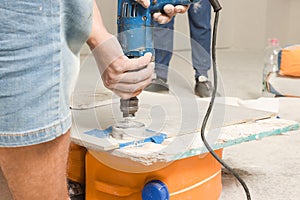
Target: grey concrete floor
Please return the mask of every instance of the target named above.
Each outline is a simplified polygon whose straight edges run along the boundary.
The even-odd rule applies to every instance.
[[[224,150],[224,160],[233,168],[237,170],[248,185],[254,200],[295,200],[300,199],[300,130],[283,135],[271,137],[234,146]],[[260,97],[261,80],[263,64],[263,51],[250,51],[218,50],[218,63],[220,79],[220,91],[224,96],[238,97],[242,99],[255,99]],[[171,64],[170,73],[183,73],[187,81],[189,81],[192,89],[194,83],[193,72],[192,68],[188,66],[189,64],[190,51],[175,51]],[[243,191],[239,183],[228,173],[223,173],[223,190],[220,200],[239,200],[246,199]],[[0,173],[0,200],[9,200],[11,199],[3,177]],[[169,76],[170,85],[172,88],[172,82],[176,81]],[[287,118],[294,119],[299,119],[292,115]],[[299,107],[292,109],[300,111]]]
[[[299,145],[300,139],[300,131],[296,131],[283,135],[275,136],[256,141],[241,144],[224,149],[224,160],[239,173],[249,187],[251,194],[253,200],[296,200],[300,199],[300,149]],[[218,50],[217,56],[218,60],[217,62],[219,71],[219,83],[220,93],[225,96],[233,97],[237,97],[245,100],[250,99],[258,99],[261,95],[261,85],[263,65],[263,51],[251,51],[245,50],[241,51],[229,50]],[[240,200],[247,198],[241,186],[238,182],[231,174],[223,173],[222,184],[223,182],[223,188],[220,200]],[[170,66],[175,66],[177,72],[184,72],[188,80],[193,84],[193,71],[191,68],[187,69],[182,58],[189,60],[190,52],[185,51],[176,52]],[[289,107],[282,112],[288,112],[284,114],[286,119],[295,120],[299,120],[300,106],[291,108]],[[170,76],[170,84],[174,81]],[[289,109],[295,111],[287,111]]]
[[[295,131],[285,135],[275,136],[234,146],[224,150],[224,158],[230,166],[240,172],[241,176],[247,184],[250,190],[253,199],[258,200],[295,200],[300,199],[300,150],[299,146],[300,138],[300,131]],[[244,99],[254,99],[260,97],[260,93],[263,64],[263,52],[259,51],[255,52],[243,51],[225,51],[219,51],[219,67],[223,82],[226,96],[235,96]],[[231,175],[223,174],[223,190],[221,200],[235,200],[246,199],[241,186]],[[293,120],[299,120],[298,114],[300,111],[300,107],[293,107],[296,111],[285,115],[285,118]]]

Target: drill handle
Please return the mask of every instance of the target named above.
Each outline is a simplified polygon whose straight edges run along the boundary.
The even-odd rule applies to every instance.
[[[151,13],[163,11],[164,6],[168,4],[175,5],[173,6],[182,5],[188,5],[201,1],[199,0],[153,0],[151,5],[150,8]]]
[[[153,0],[151,6],[150,7],[151,13],[162,11],[163,11],[163,7],[168,4],[171,4],[175,6],[178,5],[188,5],[199,2],[201,0]],[[222,9],[222,8],[218,0],[209,0],[212,7],[213,7],[214,11],[215,12],[216,12]]]

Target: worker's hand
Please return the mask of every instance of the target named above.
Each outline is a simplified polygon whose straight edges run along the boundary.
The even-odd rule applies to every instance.
[[[150,0],[134,0],[139,3],[144,7],[147,8],[150,6]]]
[[[123,99],[127,99],[131,97],[137,96],[143,89],[151,83],[153,71],[154,71],[154,63],[150,63],[152,55],[151,53],[147,53],[143,56],[138,58],[130,59],[124,55],[121,47],[118,41],[115,37],[111,37],[93,50],[93,54],[96,60],[98,68],[101,74],[102,80],[105,86],[106,87],[111,90]]]
[[[144,88],[150,84],[152,80],[152,76],[154,69],[154,63],[150,63],[152,55],[151,53],[146,53],[145,56],[138,58],[130,59],[124,55],[120,57],[111,64],[109,66],[102,75],[102,78],[105,86],[110,89],[123,99],[128,99],[128,98],[136,96],[141,93]]]
[[[171,21],[174,16],[178,13],[184,13],[188,10],[189,6],[185,6],[181,5],[173,6],[172,4],[168,4],[164,6],[164,12],[158,12],[153,14],[153,19],[159,23],[161,24],[165,24]],[[148,0],[134,0],[136,1],[142,5],[143,7],[148,8],[150,5],[150,1]]]
[[[179,13],[184,13],[188,10],[189,6],[180,5],[174,6],[170,4],[168,4],[164,6],[164,13],[160,12],[154,13],[153,15],[153,19],[159,23],[161,24],[165,24],[171,21],[174,16]]]

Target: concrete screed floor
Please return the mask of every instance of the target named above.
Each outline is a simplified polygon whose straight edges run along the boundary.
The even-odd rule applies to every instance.
[[[300,131],[296,131],[283,135],[275,136],[234,146],[225,149],[224,154],[224,159],[232,168],[236,169],[247,184],[251,192],[253,200],[296,200],[300,198]],[[260,97],[260,93],[263,64],[263,51],[246,51],[224,50],[220,49],[217,53],[219,73],[222,82],[219,87],[222,95],[233,97],[237,97],[243,99],[255,99]],[[171,76],[172,73],[181,73],[191,85],[190,91],[193,92],[194,82],[194,73],[192,67],[188,65],[190,58],[190,51],[175,51],[171,64],[169,82],[171,88],[174,81]],[[246,199],[244,192],[237,180],[225,171],[223,174],[223,190],[220,200],[239,200]],[[11,198],[2,175],[0,173],[0,200],[10,200]],[[287,117],[292,120],[299,120],[299,116],[291,115]],[[292,108],[300,110],[300,108]]]
[[[253,200],[295,200],[300,199],[300,163],[299,156],[300,150],[299,146],[300,138],[300,131],[295,131],[284,135],[275,136],[230,147],[224,150],[224,160],[241,175],[249,187],[251,194]],[[217,50],[217,60],[219,72],[220,82],[219,88],[221,93],[225,96],[232,97],[237,97],[245,100],[250,99],[256,99],[261,97],[261,85],[263,65],[263,51],[245,51],[226,50]],[[224,172],[222,180],[223,188],[220,200],[240,200],[247,198],[239,182],[230,174]],[[173,59],[172,66],[178,67],[178,71],[185,72],[191,81],[193,77],[193,70],[184,70],[179,61]],[[300,111],[300,107],[292,107],[298,111],[288,115],[288,119],[300,121],[298,115]],[[178,53],[186,57],[188,57],[190,52],[176,52]]]

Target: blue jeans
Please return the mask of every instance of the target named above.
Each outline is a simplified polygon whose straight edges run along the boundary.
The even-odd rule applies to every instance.
[[[79,0],[49,0],[45,1],[35,0],[20,0],[16,1],[8,0],[0,0],[0,147],[12,147],[32,145],[50,141],[65,133],[71,126],[71,113],[69,107],[69,99],[74,86],[76,78],[79,72],[79,52],[81,47],[87,39],[91,31],[92,19],[92,0],[85,1]]]
[[[211,64],[210,58],[211,38],[211,27],[210,23],[211,17],[211,6],[209,0],[201,0],[199,3],[193,4],[190,7],[188,11],[188,15],[190,31],[190,39],[192,51],[192,61],[193,67],[195,71],[195,79],[202,75],[207,77]],[[168,71],[169,63],[172,56],[173,46],[174,32],[173,34],[174,26],[174,19],[167,24],[162,24],[154,23],[155,30],[154,31],[155,62],[155,70],[157,77],[162,79],[166,81],[168,76]]]

